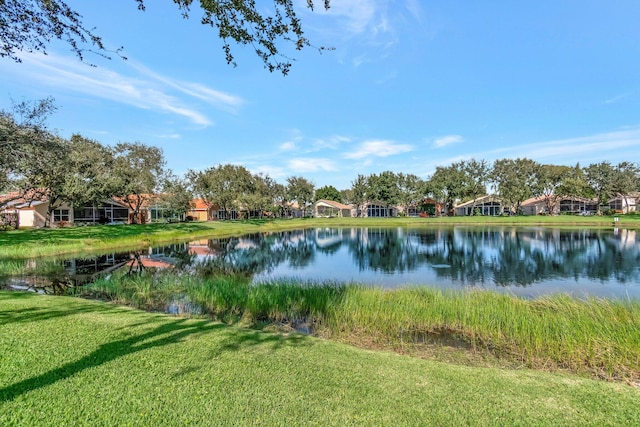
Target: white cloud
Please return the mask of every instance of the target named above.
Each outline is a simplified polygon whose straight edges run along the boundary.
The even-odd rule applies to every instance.
[[[413,146],[406,144],[397,144],[392,141],[382,140],[376,140],[370,141],[363,142],[357,150],[343,154],[343,157],[347,159],[360,159],[373,156],[380,157],[386,157],[398,154],[413,151]]]
[[[313,151],[318,151],[324,149],[337,149],[341,145],[345,143],[351,142],[351,138],[345,136],[337,135],[333,135],[327,138],[319,138],[314,140],[313,145]]]
[[[306,14],[303,18],[307,32],[314,43],[337,48],[335,54],[336,60],[342,64],[348,64],[356,69],[383,62],[390,63],[387,59],[397,48],[413,41],[404,38],[409,33],[405,30],[410,27],[413,35],[418,30],[423,33],[423,15],[420,0],[337,0],[331,2],[331,8],[327,11],[319,4],[314,14],[305,9]]]
[[[239,97],[214,90],[198,83],[180,82],[153,72],[140,65],[136,65],[132,68],[140,74],[136,76],[126,75],[101,67],[90,67],[74,58],[64,57],[53,54],[44,55],[36,53],[23,55],[22,69],[43,83],[58,88],[130,105],[138,108],[178,115],[198,125],[207,126],[214,124],[208,116],[193,104],[195,99],[215,105],[221,109],[234,111],[245,102]]]
[[[435,140],[433,144],[434,147],[440,148],[453,144],[462,142],[464,140],[462,136],[458,135],[448,135],[435,139]]]
[[[333,171],[337,170],[336,164],[333,160],[324,158],[295,158],[289,160],[288,165],[292,171],[301,173],[305,172],[328,171]]]
[[[410,13],[416,21],[422,23],[422,9],[420,4],[418,0],[406,0],[405,3],[405,7]]]
[[[377,0],[340,0],[331,3],[331,8],[326,12],[328,15],[340,18],[346,24],[346,28],[352,33],[359,34],[376,25],[376,15],[379,14],[380,6],[386,2]]]
[[[490,162],[502,158],[529,158],[544,163],[570,165],[580,164],[585,165],[606,160],[615,163],[625,160],[640,158],[640,127],[637,127],[579,137],[538,142],[529,144],[511,145],[491,150],[475,152],[468,152],[463,155],[445,158],[430,157],[428,161],[440,166],[451,164],[456,161],[473,158],[486,160]]]
[[[261,173],[269,176],[274,179],[283,178],[287,177],[287,173],[285,169],[281,167],[268,165],[261,165],[256,167],[251,167],[250,170],[253,173]]]
[[[627,150],[633,148],[637,150],[640,149],[640,128],[634,128],[617,131],[602,133],[589,136],[580,137],[542,142],[510,147],[493,151],[493,153],[510,153],[519,157],[526,157],[534,159],[550,159],[552,163],[565,162],[574,163],[593,154],[595,158],[612,160],[614,158],[622,159],[631,155]]]
[[[300,142],[304,140],[304,135],[299,129],[293,128],[288,131],[289,135],[289,139],[280,144],[279,149],[281,151],[294,151],[299,149]]]
[[[245,102],[241,97],[233,95],[213,89],[201,84],[192,82],[186,82],[175,80],[157,73],[149,69],[143,65],[133,61],[129,61],[133,68],[141,72],[144,76],[161,82],[183,93],[211,104],[227,110],[235,111],[241,107]]]
[[[617,102],[630,96],[632,94],[630,93],[626,93],[624,94],[618,95],[604,101],[605,104],[610,104],[617,103]]]
[[[182,136],[180,134],[176,133],[172,133],[170,134],[162,134],[156,135],[157,138],[164,139],[181,139]]]
[[[296,143],[293,141],[289,141],[282,143],[279,148],[282,151],[292,151],[296,149]]]

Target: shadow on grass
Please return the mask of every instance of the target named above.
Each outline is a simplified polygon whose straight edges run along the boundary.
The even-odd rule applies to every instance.
[[[77,360],[46,372],[0,389],[0,402],[10,401],[26,393],[52,385],[59,381],[69,378],[87,369],[99,366],[125,356],[149,349],[175,344],[192,335],[205,333],[216,330],[227,333],[216,353],[239,351],[246,347],[270,345],[273,351],[285,345],[300,345],[306,341],[306,337],[294,335],[288,336],[257,331],[236,329],[226,325],[205,320],[197,321],[186,319],[166,321],[149,331],[100,345],[96,350]],[[117,308],[107,307],[101,310],[101,306],[79,307],[65,309],[47,308],[27,308],[20,310],[0,311],[0,324],[11,322],[36,322],[63,316],[69,316],[86,312],[107,311],[117,311]],[[140,326],[156,322],[156,319],[136,324]]]
[[[0,309],[0,326],[16,323],[31,323],[85,313],[93,313],[114,311],[115,307],[95,305],[79,307],[65,307],[61,306],[53,307],[31,307],[6,310]],[[21,292],[8,291],[10,292],[0,293],[0,303],[4,300],[26,300],[41,297],[37,293]]]

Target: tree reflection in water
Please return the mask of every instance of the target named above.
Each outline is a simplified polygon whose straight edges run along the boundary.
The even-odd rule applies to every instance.
[[[635,230],[569,230],[538,227],[489,227],[409,228],[324,228],[253,234],[238,237],[174,244],[150,249],[139,255],[166,262],[176,271],[202,274],[241,273],[258,279],[268,277],[291,277],[314,281],[320,280],[356,281],[394,287],[400,284],[426,284],[450,287],[475,286],[523,287],[556,283],[586,283],[625,286],[640,297],[640,236]],[[34,260],[28,275],[37,276],[39,270],[54,272],[57,283],[65,282],[60,270],[66,271],[70,277],[90,278],[131,258],[129,253],[59,261]]]

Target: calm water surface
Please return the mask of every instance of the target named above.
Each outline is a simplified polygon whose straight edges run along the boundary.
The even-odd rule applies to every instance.
[[[236,238],[204,240],[149,249],[142,253],[142,258],[158,267],[169,264],[187,270],[204,267],[216,271],[239,271],[251,274],[255,283],[274,278],[288,277],[316,281],[352,281],[385,288],[419,285],[428,285],[443,288],[475,287],[503,291],[525,296],[535,296],[557,292],[566,292],[578,296],[593,296],[640,299],[640,233],[633,230],[572,230],[537,227],[454,227],[431,229],[392,228],[322,228],[272,233],[254,234]],[[124,253],[86,259],[64,260],[64,271],[86,277],[117,265],[122,266],[131,259],[132,254]]]

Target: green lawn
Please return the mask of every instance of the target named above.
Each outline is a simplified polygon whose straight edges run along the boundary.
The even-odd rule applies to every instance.
[[[40,296],[32,294],[0,292],[0,425],[428,425],[640,425],[640,390],[631,386],[533,371],[475,368],[422,360],[392,353],[367,351],[306,336],[280,334],[246,329],[198,319],[182,319],[73,298]]]
[[[361,227],[437,227],[459,225],[477,226],[481,225],[496,226],[531,226],[535,225],[569,227],[587,227],[592,228],[613,227],[613,217],[587,216],[514,216],[512,217],[461,217],[427,218],[312,218],[289,220],[261,220],[200,222],[169,224],[163,223],[140,225],[91,226],[54,229],[26,229],[0,232],[0,257],[16,259],[40,256],[92,252],[118,248],[131,249],[168,242],[210,237],[227,237],[256,232],[304,228],[322,226]],[[629,228],[640,228],[640,215],[620,216],[617,226]]]

